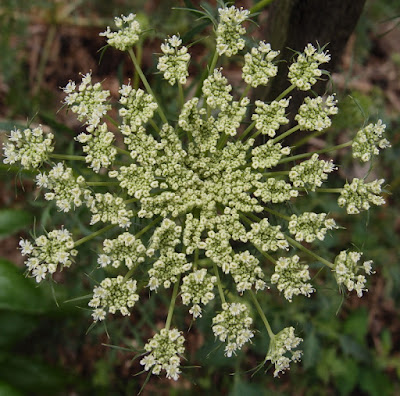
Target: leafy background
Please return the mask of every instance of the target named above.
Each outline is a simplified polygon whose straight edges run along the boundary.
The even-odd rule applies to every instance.
[[[304,361],[277,380],[264,368],[255,373],[252,369],[262,361],[268,346],[268,336],[257,333],[257,341],[235,359],[226,359],[208,329],[213,305],[187,336],[187,359],[198,367],[185,369],[181,381],[175,383],[153,377],[142,394],[189,395],[193,394],[254,395],[362,395],[380,396],[400,394],[400,317],[399,217],[400,153],[400,5],[390,0],[369,0],[343,55],[340,70],[331,77],[340,102],[340,112],[326,138],[344,141],[368,119],[384,118],[392,145],[370,169],[354,165],[347,152],[339,153],[336,161],[341,164],[339,186],[345,178],[361,177],[367,172],[387,180],[387,205],[356,217],[340,219],[345,230],[335,233],[319,247],[321,253],[353,245],[376,263],[376,274],[370,278],[370,291],[361,300],[353,295],[340,295],[328,274],[319,276],[318,298],[297,299],[291,305],[274,293],[264,294],[261,301],[272,319],[273,328],[278,329],[293,323],[304,339]],[[145,294],[132,317],[115,319],[88,331],[91,321],[86,305],[92,277],[97,278],[94,245],[81,250],[75,270],[56,275],[54,283],[39,286],[23,276],[23,261],[17,249],[19,238],[29,236],[31,231],[62,224],[82,232],[87,229],[82,212],[67,220],[51,205],[39,198],[29,173],[1,164],[0,169],[0,378],[0,396],[29,395],[130,395],[138,393],[146,375],[133,376],[141,369],[131,348],[140,348],[165,319],[166,296],[157,295],[149,300]],[[203,22],[195,23],[191,14],[170,10],[172,6],[182,6],[184,2],[172,1],[77,0],[68,2],[43,0],[2,0],[0,8],[0,128],[4,133],[15,126],[22,127],[33,121],[55,131],[58,146],[71,153],[73,147],[73,137],[81,126],[71,115],[60,109],[62,96],[58,88],[88,69],[116,96],[119,82],[133,75],[132,67],[126,57],[116,51],[108,50],[100,61],[99,49],[105,44],[97,34],[112,23],[112,16],[135,11],[143,24],[155,29],[148,32],[141,60],[156,87],[161,76],[155,74],[154,53],[159,52],[160,40],[169,34],[188,31],[187,39],[198,39],[197,33],[206,27]],[[338,215],[335,197],[309,195],[315,208]],[[212,44],[207,37],[193,51],[192,74],[201,72],[201,61]],[[157,93],[173,107],[173,91],[167,88]],[[239,65],[234,64],[226,70],[232,80],[240,74]],[[251,8],[251,0],[234,3]],[[323,139],[315,139],[310,142],[315,147],[323,143]],[[178,315],[178,319],[190,326],[188,319]],[[261,20],[269,12],[266,6],[260,16]],[[214,6],[212,1],[202,4]]]

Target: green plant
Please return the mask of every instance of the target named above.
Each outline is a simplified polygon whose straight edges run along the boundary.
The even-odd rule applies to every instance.
[[[312,197],[325,193],[339,194],[338,205],[351,215],[384,203],[381,193],[383,180],[367,181],[357,178],[339,188],[323,188],[322,185],[336,168],[332,161],[320,159],[320,155],[351,146],[354,157],[366,163],[390,144],[384,137],[385,125],[380,121],[361,128],[354,138],[345,143],[312,152],[289,155],[306,143],[310,135],[289,147],[281,144],[282,139],[307,131],[326,131],[331,125],[331,116],[337,113],[335,96],[307,98],[291,121],[286,113],[292,90],[309,91],[324,73],[319,67],[330,60],[328,53],[309,44],[290,66],[288,74],[291,86],[269,104],[258,101],[252,104],[247,96],[251,88],[266,84],[278,72],[274,60],[278,53],[262,41],[244,56],[243,76],[244,84],[233,90],[221,68],[216,68],[220,56],[232,57],[246,48],[243,23],[250,18],[249,11],[232,7],[221,7],[218,20],[207,11],[199,13],[215,24],[216,46],[204,79],[199,80],[199,95],[185,100],[190,55],[179,36],[172,36],[162,44],[158,68],[170,85],[177,85],[176,114],[166,111],[167,105],[157,98],[142,70],[133,49],[142,34],[140,25],[133,14],[116,19],[117,33],[108,28],[103,34],[109,45],[128,52],[146,91],[125,84],[119,89],[118,120],[111,118],[110,92],[102,89],[101,82],[93,83],[91,73],[84,75],[79,85],[72,81],[65,87],[66,104],[86,126],[86,131],[76,137],[85,155],[54,154],[53,133],[45,134],[40,126],[12,132],[4,148],[6,165],[20,162],[24,168],[35,171],[43,167],[36,177],[38,187],[46,189],[45,199],[51,201],[63,212],[84,208],[79,215],[92,225],[102,222],[109,224],[76,240],[68,229],[61,228],[20,243],[22,254],[27,256],[28,273],[40,282],[59,270],[73,266],[80,246],[107,234],[96,263],[106,273],[94,290],[89,305],[93,310],[94,323],[104,321],[108,314],[130,315],[132,307],[141,303],[140,292],[145,287],[154,292],[173,287],[165,326],[150,339],[139,353],[144,370],[158,375],[164,370],[168,378],[179,379],[184,339],[181,331],[171,327],[178,294],[195,321],[205,312],[207,303],[216,299],[217,290],[221,304],[212,320],[213,334],[225,344],[225,356],[230,357],[256,337],[252,327],[254,310],[259,314],[270,340],[262,366],[268,361],[275,366],[275,376],[289,368],[290,362],[299,362],[302,352],[296,349],[302,341],[292,326],[282,328],[275,334],[260,301],[260,295],[274,285],[290,303],[297,295],[314,296],[314,281],[325,267],[331,271],[341,291],[356,291],[360,298],[366,290],[366,274],[372,274],[372,261],[360,262],[362,252],[342,250],[331,262],[307,246],[325,239],[339,225],[324,212],[313,213]],[[116,144],[112,126],[117,127],[126,147]],[[297,254],[281,256],[279,251],[291,249]],[[279,130],[291,122],[298,124],[278,134]],[[309,259],[317,268],[310,273]],[[73,168],[62,162],[51,161],[71,161]]]

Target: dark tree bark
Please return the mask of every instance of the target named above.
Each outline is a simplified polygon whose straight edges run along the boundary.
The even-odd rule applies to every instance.
[[[349,38],[354,29],[361,14],[365,0],[276,0],[272,4],[264,30],[264,36],[271,45],[273,49],[281,51],[279,59],[286,62],[280,62],[277,77],[271,81],[271,85],[260,95],[267,101],[271,101],[290,85],[287,79],[287,70],[293,56],[293,50],[302,52],[307,44],[310,43],[316,46],[318,42],[321,47],[328,43],[326,48],[332,56],[331,62],[322,66],[327,70],[331,72],[335,70],[340,63],[342,54]],[[305,95],[300,95],[297,90],[293,95],[291,106],[294,110],[300,105]],[[312,89],[321,95],[326,90],[326,80],[316,84]]]

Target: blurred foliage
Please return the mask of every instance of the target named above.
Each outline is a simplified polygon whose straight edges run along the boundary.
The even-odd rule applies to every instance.
[[[161,379],[148,384],[148,394],[192,395],[200,394],[240,396],[269,395],[361,395],[382,396],[400,394],[400,318],[397,304],[400,300],[400,241],[397,221],[399,217],[400,163],[400,114],[387,114],[385,107],[385,92],[377,86],[369,94],[347,89],[340,93],[340,111],[330,132],[353,133],[369,119],[384,118],[393,147],[380,157],[380,163],[373,164],[373,171],[388,180],[388,205],[340,224],[347,229],[334,234],[320,245],[321,255],[332,256],[340,247],[353,245],[363,250],[364,256],[377,264],[377,274],[371,278],[370,291],[363,300],[339,294],[332,276],[325,271],[315,273],[314,281],[318,286],[318,298],[296,299],[291,304],[276,297],[276,291],[260,295],[260,303],[274,318],[273,329],[295,324],[304,340],[303,365],[297,365],[280,379],[274,379],[267,365],[256,372],[252,369],[262,362],[268,347],[268,336],[257,333],[257,341],[235,361],[225,358],[222,349],[208,330],[214,308],[212,303],[198,322],[198,329],[185,347],[200,367],[184,369],[182,382],[174,385]],[[60,283],[38,288],[32,281],[23,277],[15,265],[4,259],[0,259],[0,396],[67,394],[68,389],[83,395],[131,395],[137,393],[145,379],[145,374],[133,378],[131,374],[140,371],[132,348],[140,348],[157,327],[164,314],[163,307],[166,303],[161,296],[147,301],[145,293],[134,318],[123,318],[95,327],[85,336],[91,320],[86,309],[89,280],[97,265],[95,252],[89,246],[80,250],[80,265],[63,275]],[[29,52],[25,48],[33,18],[40,24],[59,26],[68,24],[102,28],[111,23],[114,15],[143,9],[145,1],[108,1],[86,0],[66,2],[45,0],[2,0],[0,7],[0,65],[3,81],[9,88],[4,96],[2,129],[9,129],[16,124],[14,118],[32,117],[39,109],[41,114],[34,121],[42,121],[56,132],[58,141],[65,145],[65,152],[72,151],[74,131],[57,121],[52,93],[42,89],[34,95],[27,76]],[[2,183],[8,187],[2,193],[29,200],[29,212],[20,209],[20,204],[11,200],[7,208],[0,210],[0,242],[17,234],[33,226],[38,230],[60,223],[60,216],[53,206],[35,198],[29,175],[8,173],[1,168]],[[400,16],[399,6],[391,0],[368,1],[357,30],[353,62],[365,63],[373,46],[371,35],[382,21]],[[201,21],[196,21],[183,11],[169,11],[173,2],[159,1],[150,23],[155,29],[147,33],[149,42],[179,31],[190,31],[183,38],[185,42],[195,39],[207,26]],[[331,212],[335,218],[341,219],[334,196],[327,195],[324,201],[310,193],[315,209]],[[89,234],[87,214],[78,210],[76,216],[68,218],[67,228],[80,230],[83,236]],[[159,94],[172,107],[166,111],[173,112],[175,91],[165,84],[157,84],[162,78],[154,73],[153,78]],[[345,154],[339,159],[343,167],[350,166],[350,158]],[[100,346],[101,342],[115,346],[124,345],[129,351]],[[193,59],[194,73],[201,71],[201,63]],[[399,66],[398,54],[393,54],[393,61]],[[157,71],[154,66],[148,73]],[[207,38],[202,44],[207,48]]]

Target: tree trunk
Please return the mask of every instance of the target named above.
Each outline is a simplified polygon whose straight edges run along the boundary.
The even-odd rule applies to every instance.
[[[293,50],[302,52],[308,43],[322,46],[329,44],[326,48],[332,56],[331,62],[322,66],[332,73],[340,63],[342,54],[349,38],[354,29],[361,13],[366,0],[277,0],[272,3],[264,30],[264,36],[271,45],[273,49],[281,51],[279,59],[285,61],[279,63],[279,69],[278,74],[267,89],[256,93],[267,101],[271,101],[290,85],[287,79],[288,66],[294,55]],[[297,91],[292,92],[291,110],[297,109],[305,95]],[[320,94],[324,93],[326,86],[326,81],[321,81],[314,86],[313,90]]]

